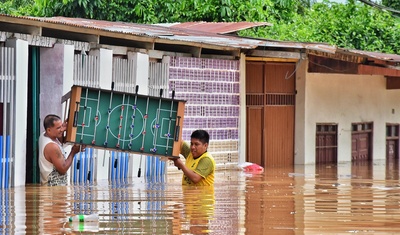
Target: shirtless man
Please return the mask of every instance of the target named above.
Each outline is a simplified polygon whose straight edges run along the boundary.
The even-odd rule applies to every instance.
[[[43,123],[45,131],[39,136],[39,163],[41,184],[50,186],[63,185],[68,185],[68,179],[67,172],[73,161],[75,154],[81,151],[85,151],[85,145],[80,146],[76,144],[72,147],[68,156],[66,150],[64,150],[62,142],[63,134],[66,129],[66,122],[63,123],[60,117],[53,114],[51,114],[46,116]]]

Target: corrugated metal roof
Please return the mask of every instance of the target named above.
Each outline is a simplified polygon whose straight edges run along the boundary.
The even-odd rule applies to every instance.
[[[90,19],[77,18],[59,17],[28,17],[26,18],[36,20],[42,22],[60,24],[79,27],[99,30],[120,33],[138,35],[143,35],[150,36],[154,37],[164,35],[173,35],[173,33],[168,30],[164,27],[160,27],[158,26],[141,24],[122,22],[118,22],[106,21]]]
[[[225,35],[221,35],[209,32],[205,32],[187,29],[177,28],[173,28],[157,25],[138,24],[134,23],[120,22],[115,22],[78,18],[56,17],[25,17],[28,19],[48,23],[62,24],[72,26],[92,29],[117,33],[130,34],[140,36],[144,36],[160,38],[176,41],[191,42],[201,43],[222,46],[227,46],[235,48],[244,48],[249,49],[258,47],[261,42],[260,40],[250,39],[243,38]]]
[[[127,34],[165,39],[173,41],[190,42],[205,44],[209,44],[224,47],[228,46],[229,47],[245,49],[254,49],[258,47],[294,48],[299,49],[310,47],[314,47],[318,49],[317,44],[328,48],[327,44],[292,42],[288,42],[250,38],[218,34],[210,32],[199,31],[191,29],[169,27],[158,25],[152,25],[121,22],[116,22],[79,18],[57,17],[33,17],[0,15],[0,21],[5,21],[1,17],[9,17],[37,21],[45,23],[59,24],[64,25],[110,32]]]
[[[226,34],[231,33],[250,28],[262,26],[271,26],[272,24],[265,22],[186,22],[182,23],[164,24],[159,24],[157,25],[165,26],[173,28],[178,28],[194,30],[219,34]]]
[[[355,54],[367,56],[368,57],[386,61],[396,62],[400,62],[400,55],[395,54],[391,54],[378,52],[372,52],[359,50],[349,49],[347,51],[348,51]],[[345,51],[347,50],[343,50]]]
[[[338,53],[344,53],[362,57],[369,57],[385,61],[396,62],[400,62],[400,55],[372,52],[357,50],[350,50],[339,48],[323,43],[307,43],[269,40],[217,34],[209,30],[205,31],[200,31],[195,27],[189,27],[192,29],[177,27],[171,27],[156,25],[152,25],[121,22],[114,22],[98,20],[77,18],[59,17],[39,17],[13,16],[0,14],[0,22],[4,22],[12,24],[20,24],[43,27],[49,27],[53,24],[97,30],[97,34],[90,33],[94,35],[101,35],[101,31],[115,33],[125,34],[162,39],[170,41],[178,41],[183,43],[197,43],[197,46],[202,47],[206,45],[211,45],[221,47],[227,47],[239,49],[253,49],[267,47],[275,48],[302,49],[320,51],[333,54]],[[242,28],[247,27],[246,24],[234,26],[235,22],[231,27]],[[33,22],[43,22],[43,25],[35,23]],[[69,29],[62,29],[67,30],[75,31]],[[189,26],[191,23],[187,23]]]

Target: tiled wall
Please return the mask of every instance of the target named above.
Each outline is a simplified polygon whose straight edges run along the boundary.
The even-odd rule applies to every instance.
[[[183,139],[189,141],[192,132],[197,129],[203,129],[208,131],[210,135],[210,145],[209,150],[213,155],[217,164],[238,163],[238,158],[239,98],[239,61],[235,60],[207,59],[200,58],[172,57],[170,61],[169,78],[169,91],[175,90],[175,98],[187,101],[185,109],[185,116],[183,128]]]

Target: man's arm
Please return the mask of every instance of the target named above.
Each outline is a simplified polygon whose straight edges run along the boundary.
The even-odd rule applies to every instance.
[[[189,143],[186,142],[182,140],[182,146],[181,144],[180,155],[181,153],[184,157],[186,159],[190,153],[190,147]]]
[[[58,172],[63,175],[66,174],[72,163],[75,154],[79,152],[80,148],[80,146],[75,144],[72,148],[70,153],[66,159],[64,157],[58,145],[54,143],[50,143],[52,144],[47,144],[45,148],[44,149],[44,154],[47,160],[52,163]],[[84,151],[84,145],[81,150]]]
[[[197,183],[202,180],[202,176],[198,174],[192,170],[187,167],[186,166],[179,158],[177,159],[173,159],[174,163],[174,165],[183,171],[183,172],[192,182]]]

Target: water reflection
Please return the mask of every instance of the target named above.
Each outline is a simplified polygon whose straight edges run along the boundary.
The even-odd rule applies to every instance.
[[[32,234],[78,234],[82,233],[115,234],[119,233],[140,234],[241,234],[250,235],[257,234],[395,234],[400,232],[400,212],[399,161],[393,160],[373,163],[365,162],[311,166],[297,166],[289,168],[266,168],[263,174],[253,175],[234,170],[218,170],[215,187],[182,187],[180,174],[173,174],[166,177],[136,179],[132,181],[116,182],[100,181],[90,185],[76,185],[65,187],[46,187],[35,185],[1,190],[0,232],[7,234],[27,233]],[[95,223],[68,223],[70,215],[99,213],[99,221]]]
[[[174,215],[176,223],[174,229],[174,234],[209,234],[211,230],[209,226],[210,226],[210,221],[214,219],[214,206],[215,202],[214,187],[212,186],[193,187],[189,186],[183,186],[182,195],[183,199],[182,203],[176,204],[174,210]]]
[[[315,203],[315,210],[320,213],[327,212],[337,212],[338,202],[337,196],[338,192],[338,173],[336,165],[325,164],[327,165],[320,165],[316,166],[316,170],[315,189],[316,198]]]
[[[305,212],[303,216],[305,223],[304,232],[308,234],[319,234],[323,233],[338,234],[358,233],[365,234],[394,234],[400,231],[394,224],[398,224],[399,215],[398,210],[394,213],[389,210],[387,205],[393,205],[393,201],[398,201],[399,197],[391,187],[393,187],[393,181],[385,179],[387,174],[398,174],[398,166],[388,166],[386,162],[378,162],[373,163],[365,161],[360,161],[349,164],[327,165],[316,167],[315,183],[313,183],[315,188],[314,195],[310,192],[310,201]],[[398,183],[396,179],[396,187],[398,187]]]
[[[246,178],[245,215],[245,228],[246,234],[270,234],[274,232],[281,234],[294,234],[294,214],[295,200],[293,196],[294,180],[290,173],[293,173],[293,167],[288,168],[266,168],[264,175],[251,175]]]
[[[55,234],[65,230],[66,219],[70,211],[71,207],[69,195],[71,195],[70,187],[58,186],[53,187],[43,186],[27,186],[24,191],[20,188],[15,188],[14,194],[11,188],[8,193],[11,195],[15,195],[15,199],[13,202],[15,208],[19,207],[19,209],[15,211],[15,220],[17,223],[14,227],[10,227],[16,229],[11,233],[18,233],[25,230],[27,232],[34,231],[41,234]],[[26,221],[21,219],[26,213]],[[25,209],[23,206],[19,205],[25,205]],[[25,224],[21,223],[24,221]]]

